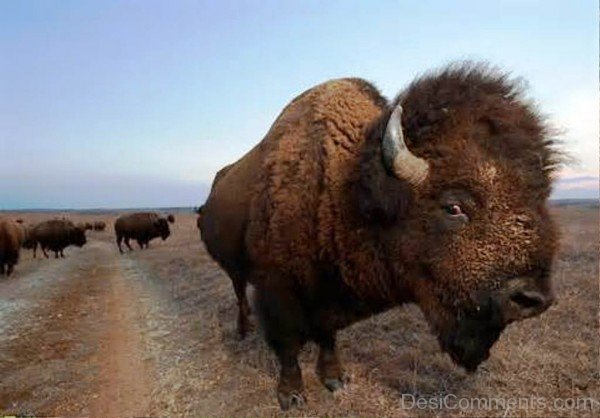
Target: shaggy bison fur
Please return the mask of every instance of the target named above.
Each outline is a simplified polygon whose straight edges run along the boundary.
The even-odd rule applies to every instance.
[[[164,241],[169,237],[170,231],[167,218],[159,216],[156,212],[137,212],[120,216],[115,222],[114,226],[116,235],[116,241],[120,252],[123,253],[121,245],[122,241],[124,241],[129,250],[133,250],[129,242],[130,238],[136,240],[140,248],[149,247],[149,241],[157,237],[161,237]]]

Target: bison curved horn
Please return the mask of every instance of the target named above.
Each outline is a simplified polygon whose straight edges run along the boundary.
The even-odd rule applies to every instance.
[[[423,183],[427,178],[429,171],[429,165],[427,161],[412,154],[405,143],[401,122],[403,109],[399,103],[392,112],[388,122],[382,144],[383,160],[387,169],[395,174],[395,176],[406,181],[413,186],[417,186]]]

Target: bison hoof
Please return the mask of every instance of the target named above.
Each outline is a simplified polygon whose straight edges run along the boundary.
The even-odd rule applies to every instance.
[[[334,392],[344,387],[346,383],[344,378],[327,378],[322,380],[324,385],[329,391]]]
[[[291,407],[298,408],[303,407],[306,403],[306,397],[301,393],[297,392],[293,392],[289,393],[278,391],[277,396],[281,409],[285,411],[289,410]]]
[[[238,326],[238,331],[237,329],[239,340],[244,340],[247,335],[255,329],[254,324],[250,322],[247,322],[246,324],[242,326]]]

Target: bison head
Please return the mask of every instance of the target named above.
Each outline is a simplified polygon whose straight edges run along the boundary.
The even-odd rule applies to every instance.
[[[155,227],[158,234],[162,239],[163,241],[167,239],[170,235],[170,230],[167,219],[160,217],[154,222],[154,227]]]
[[[482,73],[458,74],[450,72],[437,77],[426,78],[412,85],[383,116],[377,129],[374,158],[363,162],[363,190],[370,190],[361,206],[369,219],[384,224],[382,235],[392,272],[419,305],[438,337],[441,347],[459,364],[471,371],[489,356],[489,351],[507,324],[542,314],[555,300],[549,277],[556,248],[557,232],[545,206],[551,186],[551,174],[559,162],[547,129],[529,104],[523,103],[506,77],[491,77]],[[382,167],[377,175],[375,165]]]
[[[73,226],[69,232],[70,245],[71,244],[80,247],[81,247],[86,244],[87,240],[85,234],[86,229],[87,228],[78,226]]]

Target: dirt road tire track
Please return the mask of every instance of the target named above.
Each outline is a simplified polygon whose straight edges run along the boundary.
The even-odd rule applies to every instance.
[[[152,364],[143,358],[144,346],[139,324],[143,312],[137,302],[136,287],[131,285],[121,267],[121,262],[111,245],[101,241],[93,241],[80,251],[74,250],[63,260],[43,260],[31,273],[2,284],[0,303],[9,304],[7,297],[20,302],[1,318],[6,330],[0,338],[0,413],[7,414],[125,416],[139,416],[145,414],[149,401]]]

